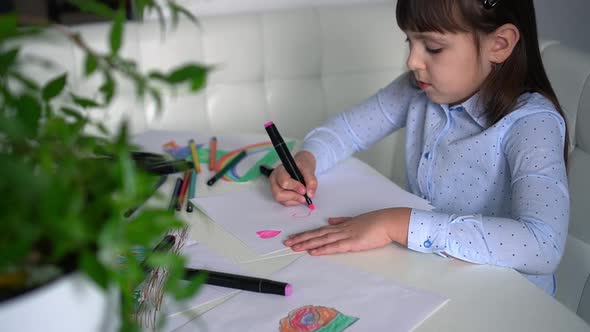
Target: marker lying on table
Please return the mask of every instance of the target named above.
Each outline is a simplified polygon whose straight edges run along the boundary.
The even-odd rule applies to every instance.
[[[175,186],[172,193],[168,209],[170,210],[174,210],[176,206],[179,196],[183,182],[182,177],[181,179],[180,177],[176,179]]]
[[[257,277],[246,276],[208,270],[185,268],[184,280],[188,280],[202,273],[207,273],[206,284],[261,293],[289,296],[292,294],[293,288],[290,284]],[[168,235],[153,249],[153,252],[168,252],[175,244],[176,236]],[[148,272],[147,257],[141,264],[142,268]]]
[[[186,170],[184,174],[182,185],[180,191],[178,195],[178,199],[176,201],[175,206],[177,211],[181,211],[186,194],[189,184],[191,176],[191,170]]]
[[[217,148],[217,139],[214,135],[210,140],[209,148],[210,150],[208,165],[209,170],[212,171],[216,162]]]
[[[191,212],[193,211],[193,205],[191,201],[190,200],[194,198],[195,198],[196,187],[197,175],[196,171],[193,169],[192,171],[191,169],[191,174],[189,188],[189,192],[188,196],[187,203],[186,211],[190,213]]]
[[[292,178],[306,186],[304,179],[295,162],[288,148],[278,130],[272,121],[265,123],[265,128],[277,153],[280,158],[283,165],[289,174]],[[316,208],[313,203],[305,192],[304,197],[309,207],[312,211]]]
[[[255,292],[262,293],[289,296],[292,294],[293,288],[291,284],[271,280],[262,278],[246,276],[214,271],[197,269],[185,268],[185,278],[189,279],[201,273],[207,273],[207,278],[205,282],[207,284]]]
[[[198,173],[200,173],[200,162],[198,156],[198,149],[193,139],[192,139],[190,140],[189,141],[189,146],[193,163],[195,171]]]
[[[211,186],[212,185],[226,173],[230,169],[246,156],[246,152],[247,151],[243,150],[236,156],[217,173],[211,178],[207,181],[207,185]]]

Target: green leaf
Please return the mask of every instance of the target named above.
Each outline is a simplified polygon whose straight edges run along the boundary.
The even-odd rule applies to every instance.
[[[42,94],[44,100],[49,101],[57,96],[62,92],[65,87],[67,80],[67,75],[65,72],[64,74],[50,81],[43,87]]]
[[[76,6],[84,12],[98,15],[110,19],[114,19],[116,15],[116,12],[108,6],[102,3],[92,0],[67,0]]]
[[[87,77],[91,76],[96,70],[98,66],[98,62],[97,58],[90,52],[86,54],[85,64],[85,68],[84,72]]]
[[[198,91],[204,87],[206,83],[206,75],[196,75],[191,82],[191,91]]]
[[[111,134],[110,130],[106,127],[106,125],[100,122],[96,124],[96,128],[100,131],[99,132],[106,136],[110,135]]]
[[[116,87],[116,82],[108,71],[104,71],[104,83],[100,86],[99,91],[103,94],[104,100],[104,104],[106,105],[110,104],[114,96]]]
[[[125,17],[125,13],[123,9],[119,9],[113,21],[111,28],[110,36],[110,40],[111,54],[113,55],[117,55],[122,45],[122,40],[123,32]]]
[[[22,85],[31,90],[39,90],[39,85],[32,79],[28,77],[17,71],[12,71],[8,74],[12,77],[22,84]]]
[[[154,101],[156,105],[156,110],[159,114],[160,113],[163,107],[163,103],[161,93],[156,89],[151,89],[150,91],[150,95]]]
[[[160,81],[168,83],[168,76],[164,74],[161,72],[154,70],[155,71],[151,71],[148,75],[151,79]]]
[[[179,14],[177,10],[176,11],[172,5],[170,5],[171,19],[172,23],[172,27],[175,28],[178,26],[179,20]]]
[[[85,97],[84,97],[76,95],[72,93],[70,95],[74,103],[84,108],[94,108],[102,106],[93,100]]]
[[[5,52],[0,53],[0,73],[5,73],[9,71],[10,67],[14,65],[18,57],[18,56],[20,49],[16,48],[17,49],[12,49]]]
[[[14,35],[17,33],[17,18],[15,14],[10,14],[6,15],[0,15],[0,40],[1,40]]]
[[[173,11],[184,15],[185,16],[197,26],[199,26],[199,23],[197,18],[190,12],[183,7],[173,2],[172,2],[168,4],[170,5],[170,6]]]
[[[33,95],[25,94],[20,97],[17,101],[17,118],[27,135],[33,135],[37,132],[39,125],[39,121],[41,114],[41,105],[37,99]]]
[[[80,268],[93,280],[101,287],[104,289],[109,285],[109,277],[107,269],[100,263],[97,257],[93,254],[87,252],[83,252],[80,258]]]
[[[61,110],[61,112],[68,116],[72,117],[73,118],[77,120],[75,121],[86,121],[86,119],[79,111],[72,108],[66,107],[62,107]]]
[[[140,21],[143,20],[144,14],[145,11],[148,5],[150,1],[151,0],[136,0],[134,1],[135,9],[135,14]]]
[[[168,82],[174,84],[185,82],[190,82],[192,86],[196,85],[195,82],[200,82],[205,83],[205,78],[209,67],[195,64],[188,64],[174,69],[168,76]]]

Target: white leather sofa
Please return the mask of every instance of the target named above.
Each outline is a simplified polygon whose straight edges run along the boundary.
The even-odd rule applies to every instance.
[[[93,110],[93,116],[102,120],[113,129],[123,119],[129,119],[133,133],[152,129],[210,131],[217,133],[263,133],[263,123],[272,119],[286,136],[301,139],[305,133],[331,115],[347,108],[372,94],[404,71],[407,52],[404,35],[395,23],[394,1],[380,3],[360,4],[345,6],[311,7],[235,15],[214,15],[201,18],[199,28],[188,22],[182,22],[175,33],[162,34],[157,22],[127,24],[123,54],[135,60],[142,69],[169,69],[188,60],[217,66],[210,76],[206,89],[194,96],[180,90],[165,98],[164,112],[156,114],[153,102],[138,103],[130,84],[121,83],[120,92],[110,110]],[[590,155],[590,56],[567,48],[555,42],[542,44],[543,56],[548,73],[569,120],[572,146],[569,172],[572,198],[572,214],[569,239],[565,256],[558,272],[558,299],[590,321]],[[56,33],[50,40],[27,42],[24,52],[50,55],[59,65],[52,74],[65,70],[71,73],[69,87],[80,93],[91,96],[97,92],[97,79],[84,80],[80,74],[83,61],[81,53]],[[391,136],[359,156],[385,175],[404,186],[403,131]],[[96,49],[107,50],[108,27],[103,23],[74,27]],[[51,74],[38,73],[37,77],[45,81]]]

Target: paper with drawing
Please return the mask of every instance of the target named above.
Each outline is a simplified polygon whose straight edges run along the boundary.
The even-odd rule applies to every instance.
[[[313,200],[316,208],[312,213],[306,206],[286,207],[274,201],[268,186],[259,186],[253,190],[225,194],[221,196],[207,197],[200,197],[193,200],[194,204],[206,214],[260,255],[268,254],[284,249],[283,242],[289,235],[327,225],[328,217],[354,216],[374,210],[391,207],[410,207],[430,210],[431,206],[424,200],[403,190],[381,175],[367,175],[367,172],[348,165],[341,165],[318,179],[320,185]]]
[[[272,276],[271,279],[289,282],[293,287],[293,294],[288,297],[248,292],[243,292],[186,325],[181,331],[192,331],[194,323],[204,327],[210,331],[241,331],[246,327],[252,331],[343,331],[409,331],[420,324],[448,301],[445,297],[426,291],[403,286],[391,280],[387,280],[369,273],[335,262],[328,257],[304,256]],[[324,315],[326,319],[318,319],[318,315]]]

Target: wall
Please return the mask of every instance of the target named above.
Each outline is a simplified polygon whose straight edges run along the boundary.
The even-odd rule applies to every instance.
[[[177,0],[177,3],[189,9],[198,16],[204,16],[228,13],[241,13],[254,12],[268,10],[274,10],[314,6],[343,5],[359,3],[365,4],[389,2],[393,0]]]
[[[535,7],[537,14],[537,21],[539,33],[541,39],[552,39],[559,40],[564,44],[581,50],[590,53],[590,21],[587,16],[590,12],[590,0],[534,0]]]
[[[534,0],[536,8],[540,39],[555,39],[575,48],[590,52],[590,21],[586,18],[590,10],[590,0]],[[199,16],[204,16],[228,13],[243,13],[260,11],[264,9],[279,9],[303,7],[313,5],[343,5],[359,3],[369,3],[390,2],[395,0],[181,0],[177,2],[190,9]],[[507,2],[516,0],[503,0]]]

